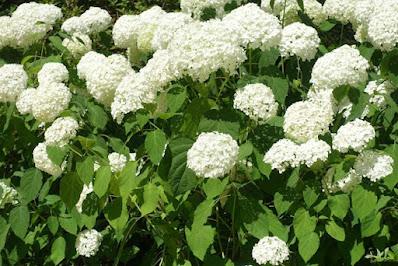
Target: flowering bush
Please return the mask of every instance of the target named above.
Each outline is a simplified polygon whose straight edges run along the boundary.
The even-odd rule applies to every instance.
[[[394,0],[373,1],[331,0],[264,0],[260,3],[232,0],[181,0],[181,11],[167,12],[157,5],[137,14],[122,14],[117,19],[100,7],[91,7],[77,16],[64,17],[60,8],[49,4],[23,3],[0,20],[0,251],[3,265],[120,265],[363,265],[373,262],[379,263],[398,262],[398,236],[396,226],[398,219],[398,149],[395,144],[398,140],[398,18],[398,3]],[[355,43],[344,44],[347,33]]]

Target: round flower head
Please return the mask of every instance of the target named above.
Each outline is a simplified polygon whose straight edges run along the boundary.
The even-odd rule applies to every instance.
[[[80,19],[84,25],[90,29],[90,34],[93,33],[98,33],[103,31],[107,29],[111,24],[112,19],[108,12],[105,10],[98,7],[91,7],[83,13],[80,17]]]
[[[215,178],[222,177],[228,173],[234,166],[238,158],[239,147],[237,143],[230,135],[217,132],[211,132],[207,133],[201,133],[192,147],[188,150],[187,157],[187,167],[194,171],[197,176],[208,178]]]
[[[22,65],[16,64],[4,64],[0,69],[0,102],[16,102],[17,98],[22,92],[26,88],[27,84],[28,76],[24,70]]]
[[[88,52],[92,50],[92,42],[89,36],[88,35],[77,32],[73,34],[71,38],[65,38],[62,43],[63,46],[71,53],[74,58],[80,58]]]
[[[84,212],[83,211],[83,203],[85,199],[86,199],[88,195],[94,191],[94,188],[92,182],[90,182],[89,185],[84,184],[83,187],[82,191],[81,191],[79,199],[75,206],[77,211],[80,213]]]
[[[262,50],[266,50],[278,46],[281,38],[281,32],[282,28],[279,21],[276,17],[265,12],[257,5],[253,3],[249,3],[234,10],[223,18],[223,22],[229,27],[236,28],[240,41],[240,45],[253,49],[260,48]]]
[[[299,165],[301,161],[297,158],[297,154],[299,146],[290,140],[286,139],[282,139],[275,142],[272,146],[267,152],[264,157],[263,161],[271,165],[272,169],[277,169],[279,173],[283,173],[288,167],[295,167]]]
[[[28,114],[32,113],[32,109],[34,104],[34,100],[36,97],[36,89],[32,88],[28,88],[28,89],[22,91],[22,92],[19,96],[16,102],[16,106],[18,111],[22,114]]]
[[[259,242],[255,244],[252,250],[252,257],[258,264],[263,265],[267,264],[274,265],[283,265],[283,263],[289,259],[289,249],[286,243],[277,237],[273,236],[274,237],[267,236],[259,240]]]
[[[18,195],[17,191],[13,188],[7,185],[2,181],[0,181],[0,187],[2,192],[0,198],[0,209],[6,208],[4,207],[8,204],[10,204],[14,205],[18,204],[18,200],[17,199]]]
[[[338,152],[346,153],[351,149],[357,152],[361,152],[375,137],[375,130],[369,122],[359,119],[355,119],[355,120],[347,123],[339,128],[337,132],[333,137],[333,149],[340,151]]]
[[[96,229],[93,229],[89,230],[85,230],[79,233],[76,239],[75,247],[76,249],[77,254],[81,256],[90,257],[94,256],[98,251],[101,244],[102,238],[102,234],[95,230]]]
[[[68,107],[70,100],[72,96],[68,88],[62,83],[51,83],[49,84],[45,83],[44,85],[40,85],[36,90],[35,95],[32,106],[32,113],[34,117],[38,120],[42,122],[51,122],[55,120],[60,114],[63,111]]]
[[[354,168],[357,173],[363,177],[369,178],[372,182],[376,182],[389,175],[393,173],[393,165],[394,161],[392,157],[388,155],[382,153],[378,151],[365,150],[358,156],[354,164]]]
[[[337,181],[336,184],[331,187],[331,190],[334,191],[342,191],[346,193],[351,192],[356,186],[362,182],[362,178],[354,169],[350,169],[350,170],[347,175],[343,178]]]
[[[69,141],[71,139],[75,137],[79,126],[78,122],[73,118],[71,117],[61,117],[56,119],[53,123],[45,132],[45,141],[47,145],[51,145],[62,146],[66,145]]]
[[[77,66],[78,74],[81,79],[85,79],[88,91],[97,101],[109,107],[113,101],[116,89],[119,84],[122,80],[129,72],[133,71],[128,61],[124,56],[115,54],[108,57],[92,51],[83,56]]]
[[[299,161],[305,164],[309,167],[310,167],[314,164],[319,161],[323,162],[327,160],[329,155],[331,151],[331,147],[325,142],[321,140],[312,139],[308,141],[307,142],[300,145],[299,146],[297,150],[297,157]]]
[[[140,22],[140,18],[139,15],[124,15],[120,17],[119,17],[115,23],[113,27],[112,35],[115,45],[120,48],[127,48],[129,47],[136,42],[137,34],[135,33],[136,27]]]
[[[56,83],[67,82],[69,78],[69,73],[66,67],[61,63],[57,63],[51,62],[43,65],[41,69],[38,73],[38,81],[40,85],[44,85],[46,83]]]
[[[221,17],[224,13],[224,6],[228,3],[232,1],[230,0],[214,0],[210,1],[196,0],[181,0],[180,5],[182,12],[190,14],[196,19],[200,19],[205,9],[213,9],[215,10],[218,17]]]
[[[89,25],[84,24],[80,17],[76,16],[68,18],[64,21],[61,27],[61,29],[71,35],[76,34],[74,33],[86,34],[90,34],[90,30],[88,26]]]
[[[272,90],[264,84],[257,83],[259,84],[251,84],[247,85],[243,88],[238,90],[235,94],[234,103],[234,108],[240,110],[248,116],[253,120],[259,122],[263,122],[276,115],[278,109],[278,105],[275,100]]]
[[[394,88],[392,84],[388,81],[381,82],[380,84],[376,81],[370,81],[366,87],[364,91],[368,94],[370,95],[370,97],[369,102],[375,105],[379,108],[383,108],[387,105],[385,96],[389,95],[393,92]]]
[[[47,145],[44,143],[39,143],[35,148],[33,151],[33,160],[35,164],[35,167],[40,170],[56,177],[60,176],[62,174],[63,170],[61,167],[52,162],[50,158],[48,156],[47,149]]]
[[[343,85],[349,85],[353,87],[359,86],[361,83],[365,83],[368,78],[367,70],[369,67],[369,63],[365,58],[361,56],[358,50],[347,45],[344,45],[324,55],[317,60],[312,70],[311,81],[315,89],[334,89]]]
[[[24,18],[28,17],[29,19],[34,21],[52,25],[58,20],[62,18],[62,12],[60,8],[54,5],[37,3],[33,2],[25,3],[18,6],[16,10],[12,14],[12,18]]]
[[[360,2],[357,0],[326,0],[323,6],[325,11],[329,18],[332,18],[341,22],[344,24],[346,24],[350,22],[355,21],[354,13],[355,7],[357,2]]]
[[[282,31],[282,38],[279,47],[282,56],[287,57],[292,56],[296,56],[304,61],[308,61],[314,59],[317,52],[320,42],[317,32],[315,29],[302,23],[297,22],[289,25],[285,27]]]
[[[301,101],[295,103],[288,107],[284,116],[284,123],[283,128],[286,136],[291,139],[297,142],[302,143],[312,139],[316,138],[320,135],[325,133],[329,130],[329,126],[333,120],[333,114],[332,110],[328,108],[324,108],[320,105],[317,104],[310,101]]]

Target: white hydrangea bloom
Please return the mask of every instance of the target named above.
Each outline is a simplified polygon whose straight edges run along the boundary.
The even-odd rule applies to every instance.
[[[339,128],[337,132],[333,137],[333,149],[340,151],[338,152],[346,153],[351,149],[357,152],[361,152],[375,137],[375,130],[369,122],[359,119],[355,119],[355,120],[347,123]]]
[[[325,11],[329,18],[332,18],[343,23],[344,24],[346,24],[350,22],[355,21],[355,15],[354,13],[356,5],[360,0],[326,0],[323,6]]]
[[[384,154],[378,151],[369,150],[365,150],[358,156],[354,164],[354,168],[357,173],[363,177],[369,178],[372,182],[376,182],[389,175],[393,173],[393,165],[394,161],[392,157],[386,154]]]
[[[140,16],[138,15],[124,15],[120,17],[119,17],[115,23],[113,27],[112,35],[115,45],[120,48],[126,48],[130,47],[133,43],[135,43],[137,38],[137,34],[135,33],[136,29],[136,24],[137,26],[140,22]]]
[[[22,65],[16,64],[4,64],[0,69],[0,102],[16,102],[17,98],[27,86],[28,76],[24,70]]]
[[[387,105],[385,96],[389,95],[393,92],[394,88],[392,84],[388,81],[370,81],[366,87],[364,91],[366,91],[364,92],[370,95],[370,97],[369,102],[375,105],[380,108],[383,108]]]
[[[111,24],[112,19],[107,11],[98,7],[91,7],[83,13],[80,17],[75,16],[68,19],[63,22],[61,29],[69,34],[80,33],[88,35],[101,32],[107,29]]]
[[[79,125],[77,121],[74,118],[70,117],[60,117],[55,120],[50,127],[46,130],[44,135],[46,144],[49,145],[63,146],[67,144],[70,140],[76,136]]]
[[[45,63],[42,67],[37,76],[39,84],[43,85],[46,83],[56,83],[67,82],[69,78],[69,73],[66,67],[61,63],[49,62],[51,63]]]
[[[75,247],[78,255],[88,257],[94,256],[98,251],[103,237],[102,237],[101,233],[100,233],[94,229],[90,229],[92,230],[85,230],[79,233],[76,239]]]
[[[313,28],[304,24],[299,22],[295,22],[285,27],[282,31],[282,38],[279,47],[282,56],[287,57],[292,56],[296,56],[300,58],[304,61],[308,61],[314,59],[317,52],[320,42],[317,31]]]
[[[33,158],[35,165],[36,168],[51,175],[58,177],[62,174],[63,170],[61,167],[52,162],[47,153],[47,145],[44,143],[39,143],[35,148],[33,151]]]
[[[0,183],[1,192],[0,205],[0,209],[6,208],[4,207],[8,204],[10,204],[14,205],[18,204],[18,198],[17,200],[18,195],[17,191],[13,188],[9,186],[6,184],[1,180]]]
[[[234,99],[234,108],[240,110],[248,116],[253,120],[259,122],[263,122],[276,115],[278,109],[278,105],[275,100],[272,90],[267,86],[258,82],[257,84],[250,84],[236,91]]]
[[[101,54],[91,51],[84,55],[79,62],[77,66],[78,74],[81,79],[85,79],[88,91],[97,101],[109,107],[113,101],[116,89],[124,76],[133,71],[128,61],[124,56],[116,54],[107,57]]]
[[[344,45],[324,55],[317,60],[312,70],[311,81],[315,89],[333,89],[343,85],[349,85],[353,87],[359,86],[361,83],[365,83],[368,78],[367,69],[370,67],[368,62],[365,58],[361,56],[358,50],[348,45]]]
[[[316,138],[320,135],[325,133],[329,130],[329,126],[333,121],[333,111],[329,108],[325,108],[322,106],[310,101],[301,101],[295,103],[288,107],[284,116],[284,121],[283,128],[286,136],[291,139],[297,142],[302,143],[314,138]]]
[[[259,240],[259,242],[255,244],[252,250],[252,257],[258,264],[263,265],[267,264],[274,265],[283,265],[285,261],[289,260],[289,249],[286,243],[282,240],[275,236],[271,237],[267,236]]]
[[[329,155],[331,151],[331,147],[324,141],[320,140],[312,139],[308,141],[307,142],[300,145],[299,146],[297,150],[297,157],[301,163],[303,163],[310,167],[314,164],[319,161],[323,162],[327,160]]]
[[[346,193],[351,192],[356,186],[362,182],[362,178],[354,169],[350,169],[350,170],[347,175],[343,178],[337,181],[335,185],[332,186],[331,190],[334,191],[342,191]]]
[[[211,21],[191,23],[177,31],[169,45],[169,51],[173,51],[174,59],[172,67],[177,70],[174,72],[180,72],[191,77],[195,81],[203,82],[207,80],[211,73],[221,69],[230,74],[234,74],[237,67],[247,59],[246,54],[243,48],[239,46],[240,41],[239,36],[235,30],[219,20],[211,20]]]
[[[230,0],[212,0],[208,1],[200,0],[181,0],[180,5],[182,12],[189,13],[187,14],[192,14],[193,18],[200,19],[205,9],[214,9],[216,12],[216,16],[221,17],[224,13],[224,6],[228,3],[232,1]]]
[[[16,10],[12,14],[12,18],[24,18],[28,17],[29,19],[34,21],[52,25],[58,20],[62,18],[62,12],[60,8],[54,5],[50,4],[44,4],[32,2],[24,3],[18,6]]]
[[[28,88],[28,89],[22,91],[22,92],[19,96],[16,102],[16,106],[18,111],[22,114],[27,114],[32,113],[32,109],[34,104],[34,100],[36,97],[36,89],[32,88]]]
[[[84,24],[82,20],[78,16],[74,16],[69,18],[64,21],[61,27],[61,29],[71,35],[75,34],[76,33],[86,34],[90,34],[90,30],[88,26],[89,25]]]
[[[273,14],[279,16],[281,21],[284,21],[284,25],[286,25],[295,22],[300,21],[299,12],[301,10],[296,0],[275,0],[273,10],[271,7],[271,0],[261,0],[261,8],[268,12]],[[304,8],[304,13],[308,15],[309,18],[312,19],[315,24],[319,25],[327,19],[327,14],[324,12],[322,4],[315,0],[303,0]]]
[[[81,191],[79,199],[75,206],[77,211],[80,213],[82,213],[83,209],[83,203],[87,196],[88,195],[94,191],[94,188],[92,183],[91,181],[88,185],[84,184],[83,187],[82,191]]]
[[[286,139],[282,139],[275,142],[269,150],[268,150],[263,159],[265,163],[271,164],[272,169],[277,169],[279,173],[283,173],[288,167],[295,167],[299,165],[301,161],[297,157],[297,153],[299,146],[290,140]]]
[[[85,54],[92,50],[92,41],[88,35],[77,32],[73,34],[71,38],[65,38],[62,43],[63,46],[71,53],[73,57],[78,58],[80,58]]]
[[[126,156],[122,154],[115,152],[108,154],[108,156],[109,164],[113,173],[121,172],[124,168],[126,165],[128,161]],[[136,154],[134,153],[130,153],[130,156],[129,161],[135,161],[136,157]]]
[[[282,28],[278,19],[274,16],[265,12],[257,5],[253,3],[250,3],[235,9],[223,18],[223,22],[229,27],[236,29],[240,40],[240,45],[251,48],[252,49],[261,48],[261,50],[266,50],[278,46],[281,38],[281,32]]]
[[[222,177],[228,173],[234,166],[238,158],[239,147],[237,143],[230,135],[213,131],[215,132],[201,133],[191,148],[187,151],[187,167],[194,171],[197,176],[208,178],[215,178]]]
[[[12,43],[13,34],[12,31],[12,24],[11,17],[7,16],[0,16],[0,49],[4,48],[2,47],[10,46]]]
[[[51,122],[59,116],[61,112],[65,110],[68,106],[72,96],[70,91],[68,87],[62,83],[51,83],[49,84],[45,83],[44,85],[40,85],[36,90],[35,95],[32,106],[32,113],[34,117],[38,120],[42,122]]]

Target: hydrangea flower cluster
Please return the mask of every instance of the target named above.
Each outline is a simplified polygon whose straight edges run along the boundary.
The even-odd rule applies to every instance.
[[[94,229],[90,229],[92,230],[85,230],[81,232],[77,235],[75,246],[77,254],[81,256],[90,257],[94,256],[98,251],[102,241],[102,237],[101,233],[100,233]]]
[[[77,16],[69,18],[63,22],[61,29],[69,34],[80,33],[88,35],[98,33],[103,31],[107,29],[111,24],[112,19],[107,11],[98,7],[91,7],[80,16]]]
[[[92,41],[88,35],[79,32],[75,32],[70,38],[66,38],[62,41],[62,45],[71,53],[74,58],[79,59],[84,55],[90,51],[92,50]]]
[[[358,156],[355,162],[354,167],[355,171],[360,175],[369,179],[373,182],[376,182],[389,175],[393,173],[393,165],[394,161],[391,156],[382,153],[378,151],[370,150],[365,150]]]
[[[296,56],[304,61],[308,61],[314,59],[317,52],[320,42],[317,31],[313,28],[304,24],[299,22],[295,22],[285,27],[282,32],[282,36],[279,48],[282,56],[287,57],[292,56]]]
[[[374,104],[374,105],[381,109],[385,107],[387,103],[386,104],[386,99],[385,97],[391,94],[394,90],[394,88],[392,84],[388,81],[370,81],[366,87],[364,91],[368,94],[370,95],[369,103]]]
[[[289,249],[286,243],[282,240],[275,236],[271,237],[267,236],[259,240],[259,242],[255,244],[252,250],[252,257],[258,264],[263,265],[267,264],[274,265],[283,265],[284,262],[288,260],[289,256]]]
[[[24,70],[22,65],[16,64],[4,64],[0,69],[0,102],[15,102],[18,97],[23,91],[27,86],[28,76]]]
[[[57,177],[61,175],[65,167],[65,163],[64,163],[60,166],[59,166],[52,161],[49,157],[47,151],[47,144],[43,142],[44,143],[40,143],[34,148],[33,153],[33,159],[36,168],[53,176]]]
[[[0,203],[0,209],[4,209],[7,204],[11,204],[14,205],[19,203],[18,198],[17,200],[18,195],[17,191],[15,189],[4,183],[4,181],[0,181],[1,194]]]
[[[238,157],[239,146],[235,140],[228,134],[221,133],[214,131],[216,132],[201,133],[191,148],[187,151],[187,167],[194,171],[197,176],[208,178],[215,178],[222,177],[228,173],[236,164]]]
[[[49,126],[45,132],[45,141],[47,145],[54,145],[62,147],[68,143],[70,139],[74,138],[76,136],[79,125],[77,121],[74,118],[70,117],[60,117],[55,120],[50,127]]]
[[[126,165],[128,161],[126,156],[122,154],[114,152],[108,155],[109,164],[111,168],[111,171],[115,173],[120,172],[123,170]],[[135,161],[136,159],[136,154],[134,153],[130,153],[129,158],[130,156],[129,161]]]
[[[357,1],[359,0],[326,0],[323,6],[325,13],[329,16],[327,17],[332,18],[346,24],[353,21],[354,19],[354,13],[356,5]]]
[[[267,86],[263,84],[258,83],[256,84],[251,84],[247,85],[243,88],[239,89],[235,94],[234,101],[234,108],[240,110],[248,116],[253,120],[257,122],[261,123],[267,120],[276,115],[278,109],[278,105],[275,100],[272,90]]]

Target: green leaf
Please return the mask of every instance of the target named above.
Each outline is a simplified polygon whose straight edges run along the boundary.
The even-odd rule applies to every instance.
[[[355,265],[362,257],[365,253],[365,249],[363,243],[364,242],[359,242],[355,241],[350,251],[351,263],[351,265]]]
[[[198,225],[196,226],[203,225],[207,222],[208,217],[211,215],[214,204],[214,201],[210,199],[209,199],[200,203],[197,207],[194,212],[194,216],[193,225]]]
[[[102,166],[97,170],[95,179],[94,184],[94,191],[97,195],[100,198],[105,195],[108,189],[112,174],[111,170],[109,166]]]
[[[288,230],[281,222],[278,218],[270,209],[266,208],[267,218],[269,227],[268,225],[268,227],[269,231],[274,235],[278,237],[282,240],[286,242],[288,241],[288,236],[289,232]]]
[[[270,87],[272,90],[274,95],[277,102],[283,105],[285,104],[285,100],[287,96],[289,87],[288,81],[286,79],[277,77],[263,76],[264,77],[260,77],[265,80],[266,85]]]
[[[85,200],[83,202],[82,207],[82,213],[90,217],[96,216],[98,210],[99,204],[99,199],[97,195],[94,193],[92,192],[87,195]]]
[[[60,263],[65,257],[66,243],[65,239],[61,236],[60,235],[53,243],[51,249],[51,254],[50,258],[52,262],[56,265]]]
[[[83,183],[80,178],[76,173],[68,173],[68,174],[62,177],[60,185],[60,196],[63,201],[69,210],[70,210],[75,206],[79,199],[81,191],[82,191],[83,187]]]
[[[280,215],[284,213],[289,210],[290,207],[293,203],[293,201],[285,200],[284,195],[280,194],[282,193],[276,192],[274,196],[274,202],[275,208],[277,211],[278,215]]]
[[[151,183],[148,184],[144,186],[143,199],[143,204],[142,204],[140,209],[142,216],[144,216],[155,211],[159,203],[160,195],[160,194],[159,190],[157,186]]]
[[[35,199],[38,195],[42,186],[42,178],[43,178],[42,174],[38,169],[34,168],[26,170],[21,179],[20,186],[18,190],[21,197],[21,202],[25,204],[26,204],[30,202]]]
[[[208,199],[211,199],[216,197],[222,194],[228,183],[228,178],[224,178],[223,180],[217,179],[208,179],[204,182],[203,187],[203,189]]]
[[[266,67],[275,65],[275,64],[278,59],[280,55],[280,54],[279,50],[275,48],[271,48],[271,49],[264,51],[262,51],[260,57],[258,65],[260,71]]]
[[[0,251],[3,250],[4,247],[6,242],[8,233],[10,226],[7,222],[3,217],[0,217]]]
[[[203,114],[211,108],[210,104],[207,98],[196,98],[189,104],[185,111],[183,120],[184,120],[181,130],[184,134],[185,136],[192,137],[192,139],[196,135],[199,123]]]
[[[165,150],[167,142],[167,138],[165,134],[162,130],[158,129],[149,133],[148,133],[145,139],[145,147],[148,153],[150,160],[156,165],[158,165],[163,157]]]
[[[304,11],[304,5],[303,0],[297,0],[297,2],[301,10]]]
[[[59,223],[61,227],[62,228],[67,232],[71,234],[76,235],[77,231],[77,223],[75,219],[71,216],[67,217],[59,217]]]
[[[302,208],[301,208],[296,211],[293,221],[293,225],[296,237],[300,239],[303,238],[310,233],[314,232],[317,222],[315,217],[311,217],[308,211]]]
[[[127,164],[124,168],[120,174],[118,179],[117,182],[119,188],[120,194],[123,198],[127,198],[130,193],[135,189],[140,181],[140,179],[136,178],[136,172],[137,162],[133,161],[131,161],[127,163]]]
[[[357,186],[355,190],[353,191],[351,196],[352,202],[352,210],[353,214],[361,220],[362,220],[367,216],[376,208],[377,202],[377,197],[374,192],[370,191],[368,191],[361,186]]]
[[[109,223],[115,230],[117,235],[122,235],[124,227],[126,226],[129,217],[127,209],[124,202],[123,203],[122,198],[119,197],[108,203],[104,210],[104,214]]]
[[[52,45],[61,52],[64,52],[68,50],[62,45],[62,41],[60,37],[56,36],[51,36],[48,38]]]
[[[89,102],[87,105],[87,111],[88,109],[87,116],[88,120],[90,124],[96,128],[103,130],[105,127],[108,122],[108,116],[106,112],[99,106],[93,103]]]
[[[231,135],[235,139],[239,138],[240,129],[239,116],[235,111],[231,110],[211,110],[206,112],[204,116],[201,120],[198,129],[199,132],[210,132],[215,131]]]
[[[25,206],[20,206],[11,210],[9,218],[9,223],[11,226],[12,231],[16,234],[15,235],[22,239],[24,238],[28,230],[30,219],[29,211],[27,207]]]
[[[182,106],[186,100],[187,96],[186,88],[182,86],[178,85],[174,85],[167,93],[167,103],[169,112],[173,113],[179,111],[179,110]]]
[[[344,219],[349,209],[350,205],[350,200],[347,194],[338,194],[332,196],[328,198],[328,205],[331,211],[331,214],[341,219]]]
[[[50,216],[47,220],[47,226],[51,233],[54,235],[57,233],[59,227],[59,223],[57,217],[53,216]]]
[[[318,194],[310,187],[306,187],[304,191],[303,190],[303,195],[304,201],[308,208],[312,206],[316,201],[318,198]]]
[[[299,248],[299,253],[305,262],[307,262],[314,256],[317,251],[319,247],[320,242],[319,237],[315,232],[311,232],[301,237],[303,238],[299,239],[299,241],[298,250]]]
[[[332,23],[328,21],[324,21],[319,27],[319,29],[323,32],[327,32],[334,28],[337,25],[334,23]]]
[[[200,226],[194,226],[191,231],[187,228],[185,228],[185,233],[188,245],[190,248],[193,254],[198,258],[203,261],[204,258],[209,247],[213,242],[214,241],[215,229],[208,225],[202,225]]]
[[[128,159],[129,157],[129,153],[130,153],[129,149],[121,139],[117,138],[110,138],[109,141],[109,143],[113,150],[118,153],[125,155]]]
[[[238,159],[241,160],[242,160],[248,157],[252,154],[253,150],[253,146],[251,142],[247,141],[249,142],[243,143],[245,144],[240,145],[239,150],[239,154]]]
[[[344,228],[338,225],[335,221],[332,220],[328,222],[325,227],[326,231],[330,236],[339,241],[344,241],[345,239],[345,233]]]
[[[87,157],[84,161],[76,163],[76,170],[84,184],[88,184],[90,183],[94,174],[94,161],[92,157]]]
[[[47,146],[46,148],[49,159],[55,164],[59,166],[63,163],[67,152],[66,150],[57,146]]]
[[[374,235],[381,229],[380,225],[381,225],[382,214],[380,213],[375,213],[375,211],[373,211],[373,212],[364,218],[361,222],[361,235],[364,239],[364,237],[368,237]]]
[[[185,138],[180,138],[174,140],[170,142],[169,147],[172,155],[172,159],[170,168],[169,173],[169,181],[172,186],[175,193],[181,194],[195,187],[197,183],[197,179],[193,171],[186,167],[187,152],[193,144],[192,140]]]

